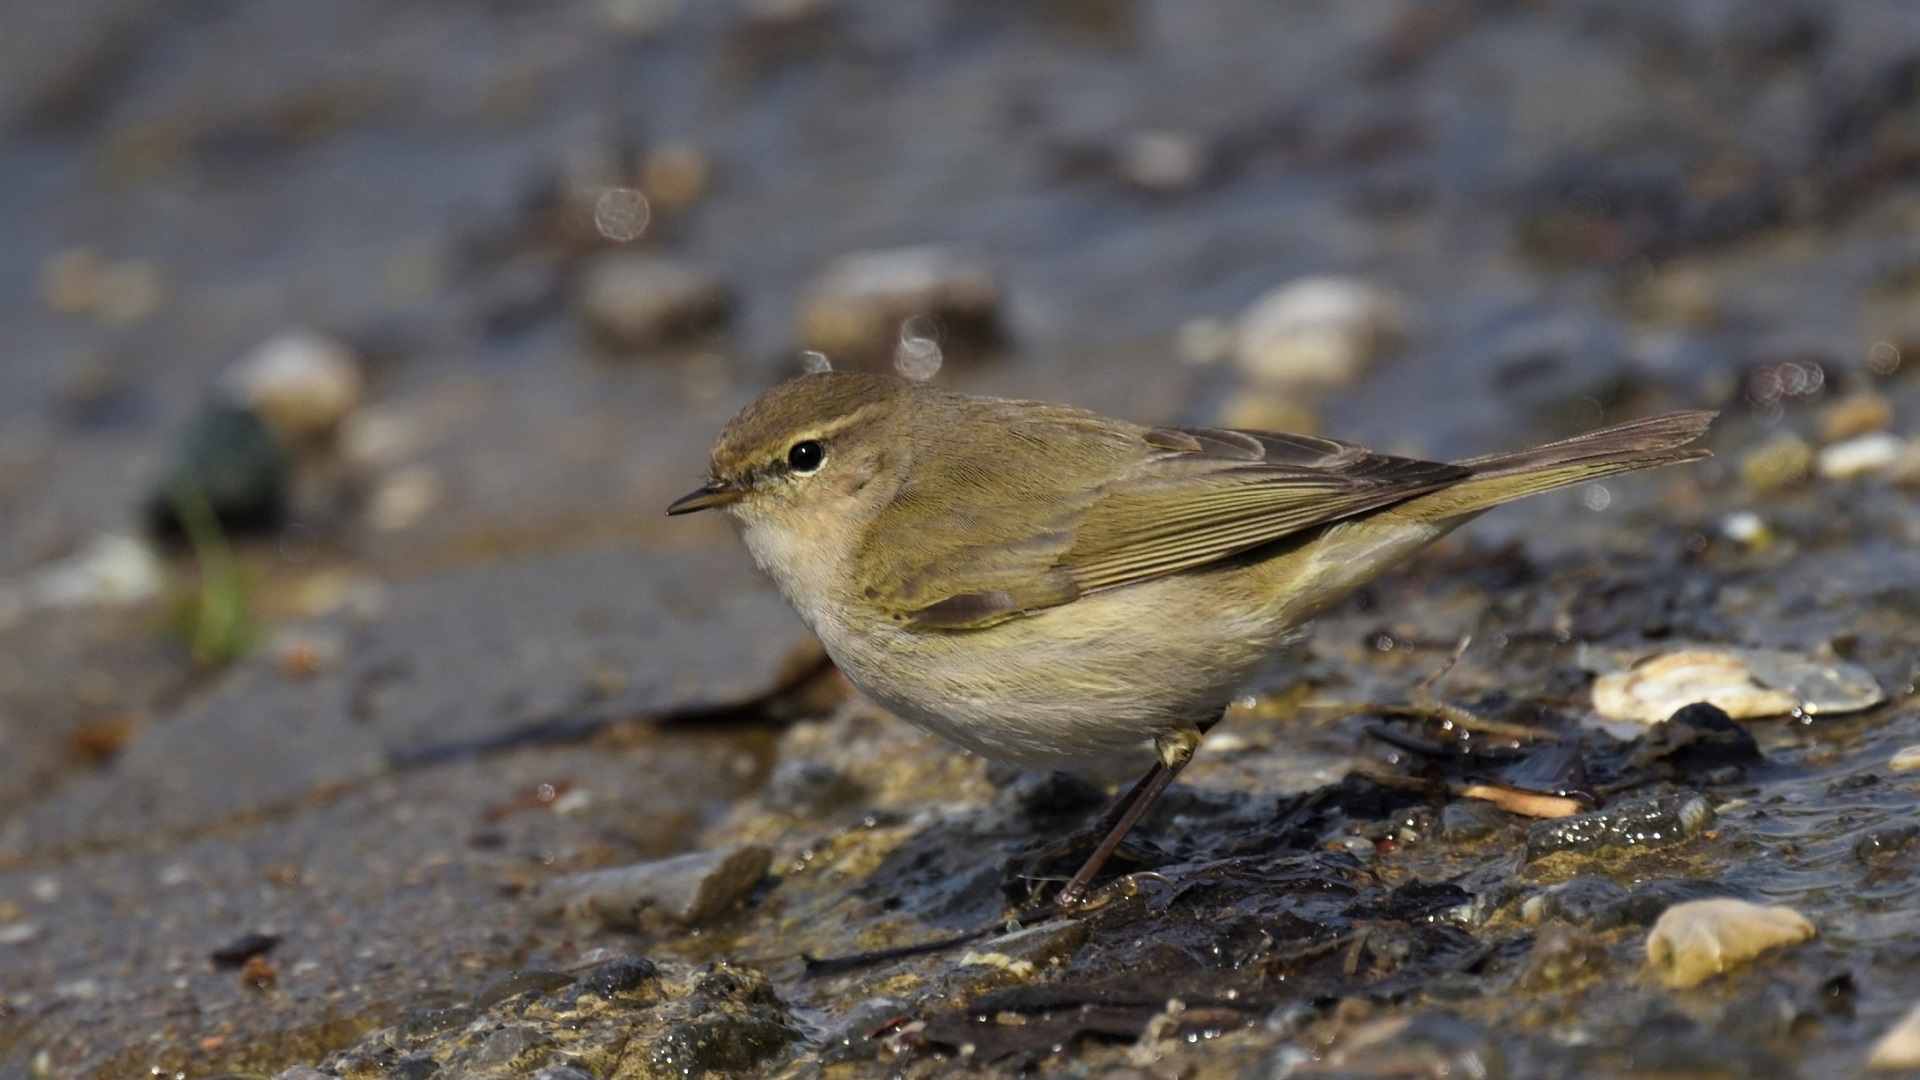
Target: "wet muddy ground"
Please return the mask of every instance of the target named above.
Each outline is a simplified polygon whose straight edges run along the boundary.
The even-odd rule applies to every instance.
[[[613,0],[520,7],[238,4],[195,6],[10,4],[0,67],[0,1077],[875,1075],[1833,1076],[1854,1074],[1920,997],[1915,685],[1920,657],[1920,19],[1906,0],[1643,3],[732,3]],[[820,347],[841,363],[931,365],[945,385],[1063,400],[1143,420],[1307,426],[1398,452],[1465,457],[1671,407],[1721,408],[1711,461],[1509,506],[1359,593],[1281,655],[1143,827],[1094,910],[1011,927],[1008,915],[1060,876],[1104,792],[970,759],[853,699],[719,522],[663,518],[731,410]],[[1863,703],[1834,665],[1868,678],[1884,703],[1728,723],[1698,709],[1657,728],[1604,718],[1598,683],[1642,656],[1703,646],[1774,649],[1801,666],[1797,704]],[[1714,897],[1792,908],[1814,931],[1687,987],[1647,958],[1663,914]],[[1263,294],[1321,274],[1366,302],[1337,374],[1308,381],[1288,365],[1329,348],[1252,349]],[[291,339],[307,364],[338,354],[358,381],[329,419],[296,432],[234,372]],[[211,529],[156,493],[205,444],[248,465]],[[873,281],[828,266],[851,252],[931,246]],[[930,265],[944,284],[898,302],[886,290]]]

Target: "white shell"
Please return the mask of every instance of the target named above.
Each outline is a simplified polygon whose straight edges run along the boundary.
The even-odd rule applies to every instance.
[[[1625,671],[1603,674],[1593,685],[1594,710],[1604,719],[1648,724],[1662,722],[1685,705],[1704,701],[1715,705],[1737,720],[1800,713],[1815,715],[1844,713],[1869,708],[1885,700],[1885,695],[1870,673],[1854,664],[1819,659],[1779,650],[1694,647],[1664,653],[1642,660]]]

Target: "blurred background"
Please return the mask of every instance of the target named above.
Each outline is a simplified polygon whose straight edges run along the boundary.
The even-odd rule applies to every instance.
[[[717,427],[757,390],[813,364],[900,371],[964,389],[1066,401],[1135,419],[1315,430],[1407,454],[1488,452],[1671,406],[1729,409],[1719,471],[1763,491],[1807,474],[1821,448],[1886,430],[1920,348],[1920,9],[1910,0],[726,0],[549,0],[541,3],[3,0],[0,60],[0,820],[0,864],[36,872],[132,838],[185,835],[465,738],[485,739],[589,701],[631,713],[735,703],[771,686],[800,637],[712,521],[665,521],[663,505],[698,482]],[[312,717],[308,733],[205,757],[207,744],[163,741],[220,713]],[[221,680],[236,662],[332,688],[290,705]],[[1516,509],[1488,537],[1613,499],[1603,488]],[[1911,442],[1882,438],[1836,467],[1920,472]],[[685,651],[663,650],[659,634],[687,625]]]

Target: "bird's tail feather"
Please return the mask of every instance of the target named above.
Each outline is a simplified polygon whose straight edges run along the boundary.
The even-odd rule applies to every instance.
[[[1706,450],[1688,446],[1705,433],[1717,414],[1706,410],[1672,413],[1609,427],[1568,439],[1523,450],[1480,457],[1458,463],[1473,470],[1469,477],[1444,489],[1416,497],[1382,512],[1381,518],[1428,521],[1479,512],[1505,502],[1576,483],[1587,482],[1622,473],[1680,463],[1711,456]]]

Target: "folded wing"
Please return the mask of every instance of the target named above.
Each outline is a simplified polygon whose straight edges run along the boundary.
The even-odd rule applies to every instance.
[[[863,559],[874,574],[868,597],[902,621],[922,628],[961,630],[984,627],[1068,602],[1091,591],[1120,587],[1217,562],[1316,527],[1447,486],[1469,475],[1462,466],[1387,456],[1332,439],[1222,429],[1122,428],[1063,410],[1038,420],[1011,460],[980,464],[952,454],[936,462],[915,462],[916,482],[876,521]]]

